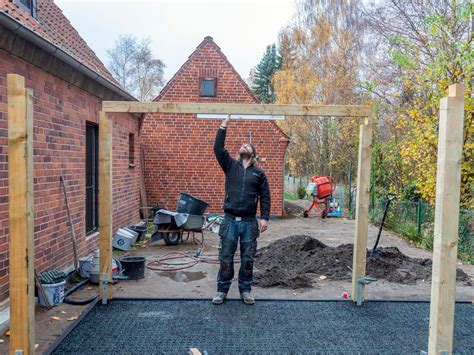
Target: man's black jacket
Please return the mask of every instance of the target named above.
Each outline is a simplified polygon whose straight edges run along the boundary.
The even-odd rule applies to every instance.
[[[268,182],[264,171],[260,168],[254,165],[248,166],[246,170],[241,161],[233,159],[225,148],[226,129],[218,129],[214,147],[214,151],[217,159],[225,174],[226,178],[225,188],[226,194],[224,204],[224,209],[225,213],[238,217],[251,217],[256,215],[258,201],[260,197],[261,218],[269,221],[270,213],[270,194]]]

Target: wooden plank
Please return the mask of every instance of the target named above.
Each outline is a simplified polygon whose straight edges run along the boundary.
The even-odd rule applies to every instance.
[[[9,240],[10,292],[10,353],[20,350],[25,354],[34,354],[35,340],[35,322],[34,281],[34,251],[33,174],[33,116],[32,93],[26,90],[24,77],[8,73],[7,77],[8,93],[8,136],[9,156],[8,163],[9,193]]]
[[[107,273],[107,278],[109,283],[107,287],[107,299],[112,299],[112,289],[111,285],[112,279],[112,211],[111,207],[112,205],[112,132],[113,128],[112,121],[108,118],[106,113],[102,111],[99,114],[99,240],[100,262],[100,269],[99,280],[101,280],[103,273]],[[101,281],[99,282],[99,294],[102,299],[102,289]]]
[[[441,99],[440,110],[436,190],[432,280],[429,335],[429,354],[438,354],[442,352],[452,353],[456,276],[459,215],[463,134],[464,110],[464,95],[465,87],[461,84],[456,84],[449,87],[449,96]]]
[[[358,278],[361,277],[365,279],[366,267],[368,227],[368,214],[369,206],[370,184],[371,156],[371,150],[373,126],[370,116],[364,125],[360,126],[359,152],[358,157],[357,184],[355,227],[352,278],[352,298],[354,302],[357,301]],[[362,297],[365,298],[365,286]]]
[[[217,103],[190,103],[168,102],[141,102],[119,101],[103,101],[103,110],[107,112],[151,113],[203,114],[236,114],[290,116],[323,116],[346,117],[368,117],[371,113],[371,107],[364,105],[288,105],[266,104],[239,104]]]

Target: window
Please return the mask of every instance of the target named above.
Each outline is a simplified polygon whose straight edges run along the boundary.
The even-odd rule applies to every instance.
[[[216,97],[217,85],[217,79],[215,78],[202,78],[201,81],[200,92],[200,96],[203,97]]]
[[[13,2],[20,8],[27,12],[32,16],[36,18],[36,11],[37,7],[36,0],[14,0]]]
[[[95,233],[98,229],[98,126],[88,122],[86,125],[86,180],[85,178],[86,186],[86,198],[85,202],[86,212],[86,236]]]
[[[135,142],[134,135],[133,133],[129,133],[129,167],[132,167],[136,166],[134,164],[135,146]]]

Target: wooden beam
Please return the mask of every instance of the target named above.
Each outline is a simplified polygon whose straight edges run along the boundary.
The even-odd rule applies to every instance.
[[[354,302],[357,301],[358,285],[358,280],[361,276],[365,280],[366,266],[368,227],[368,214],[369,206],[370,184],[371,156],[371,150],[373,126],[370,116],[364,125],[360,126],[359,150],[358,159],[357,182],[356,210],[355,223],[354,249],[353,254],[352,285],[352,298]],[[365,299],[365,285],[362,285],[363,288],[362,299]]]
[[[371,115],[371,107],[363,105],[300,105],[254,104],[203,103],[154,102],[107,101],[103,101],[103,111],[108,112],[150,113],[166,113],[189,114],[235,114],[289,116],[323,116],[346,117],[366,117]]]
[[[104,272],[107,276],[108,283],[107,290],[107,300],[112,298],[112,231],[112,164],[112,134],[113,128],[112,121],[108,118],[106,113],[102,111],[99,114],[99,247],[100,257],[99,294],[102,299],[103,290],[102,283],[102,279]]]
[[[452,353],[453,332],[454,318],[458,235],[460,196],[462,151],[463,143],[464,95],[465,87],[461,83],[449,86],[449,96],[441,99],[440,106],[439,136],[438,145],[435,216],[434,233],[432,285],[431,294],[429,336],[429,354],[437,354],[441,352]]]
[[[24,354],[35,354],[35,312],[34,289],[34,249],[33,178],[33,117],[32,92],[26,90],[24,77],[13,74],[7,74],[8,94],[8,139],[9,217],[9,222],[10,312],[10,355],[22,350]]]

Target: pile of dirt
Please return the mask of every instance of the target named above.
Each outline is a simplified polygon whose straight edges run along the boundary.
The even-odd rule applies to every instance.
[[[306,209],[302,207],[297,204],[287,200],[285,200],[284,207],[285,213],[285,217],[288,218],[293,218],[302,217],[305,210]]]
[[[268,246],[259,250],[255,262],[255,283],[261,287],[271,287],[278,286],[295,289],[305,287],[312,287],[313,283],[322,277],[328,280],[352,280],[352,266],[353,244],[345,244],[334,247],[328,246],[316,239],[306,235],[295,235],[273,242]],[[431,281],[432,261],[429,259],[411,258],[400,252],[398,248],[392,247],[378,248],[378,256],[367,257],[367,275],[379,279],[384,279],[390,282],[405,284],[411,284],[419,280]],[[463,271],[457,268],[457,280],[469,283],[469,276]]]

